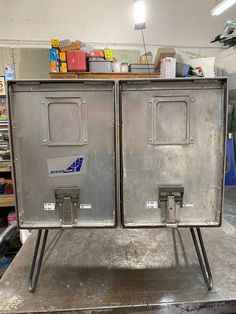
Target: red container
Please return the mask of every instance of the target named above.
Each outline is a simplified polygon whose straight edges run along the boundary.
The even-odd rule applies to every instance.
[[[9,212],[8,217],[8,226],[14,224],[16,224],[17,223],[16,214],[15,212]]]
[[[91,53],[89,54],[91,58],[104,58],[104,51],[102,50],[94,50],[89,52]]]
[[[82,72],[86,71],[86,53],[83,51],[79,50],[76,50],[72,51],[67,51],[67,63],[68,71],[78,72]]]

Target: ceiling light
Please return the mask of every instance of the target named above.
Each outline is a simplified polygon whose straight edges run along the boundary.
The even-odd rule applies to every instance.
[[[236,0],[225,0],[223,1],[217,5],[214,9],[211,10],[211,15],[213,16],[217,16],[224,12],[225,11],[236,3]]]
[[[144,29],[146,28],[145,19],[145,10],[144,1],[142,0],[134,0],[134,15],[135,29],[137,30]]]

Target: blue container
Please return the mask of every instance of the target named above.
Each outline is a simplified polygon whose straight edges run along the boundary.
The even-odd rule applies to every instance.
[[[50,62],[54,62],[58,61],[59,56],[58,49],[54,48],[52,48],[51,50],[50,48],[49,54]]]
[[[226,164],[225,181],[225,185],[228,186],[235,185],[236,183],[235,165],[234,148],[233,138],[232,137],[227,139],[226,159]]]

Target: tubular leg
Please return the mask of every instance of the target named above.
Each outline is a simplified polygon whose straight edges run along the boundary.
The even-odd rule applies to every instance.
[[[36,289],[36,288],[38,281],[41,267],[45,249],[46,243],[47,242],[48,230],[44,230],[43,238],[42,243],[40,248],[40,245],[42,232],[41,228],[38,232],[37,238],[35,246],[33,258],[29,277],[29,290],[30,292],[34,292]]]
[[[204,279],[205,282],[208,289],[209,290],[211,290],[213,285],[213,281],[210,266],[208,260],[207,254],[205,248],[204,243],[201,232],[199,227],[196,228],[197,232],[197,235],[196,237],[196,234],[193,227],[190,228],[192,238],[194,243],[195,248],[198,258],[201,269]],[[197,241],[197,237],[198,236],[198,239]]]

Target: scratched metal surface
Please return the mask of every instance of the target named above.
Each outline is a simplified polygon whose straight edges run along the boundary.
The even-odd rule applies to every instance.
[[[42,270],[37,291],[33,294],[28,292],[27,283],[35,236],[31,236],[21,250],[0,283],[0,313],[38,313],[43,312],[76,313],[80,310],[85,313],[95,313],[102,309],[119,313],[141,313],[145,311],[152,313],[236,313],[236,229],[225,219],[222,228],[202,229],[214,279],[214,286],[211,292],[206,289],[188,229],[172,230],[163,229],[135,230],[94,230],[50,231]]]
[[[210,293],[206,290],[191,240],[189,230],[174,231],[170,230],[134,230],[130,231],[120,230],[98,230],[52,231],[49,238],[48,244],[37,292],[33,295],[28,292],[27,281],[34,240],[34,235],[29,239],[2,280],[0,294],[0,312],[11,311],[15,312],[60,310],[122,307],[156,305],[166,305],[196,302],[211,302],[236,299],[236,235],[235,228],[225,221],[222,229],[203,230],[203,234],[205,238],[214,279],[214,288]]]

